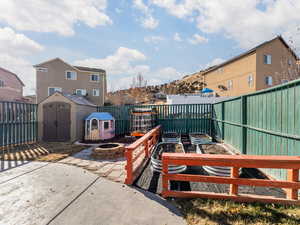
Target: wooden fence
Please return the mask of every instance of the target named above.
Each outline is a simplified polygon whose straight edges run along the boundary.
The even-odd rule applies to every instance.
[[[0,102],[0,147],[11,145],[23,144],[24,143],[35,142],[37,139],[37,105],[33,104],[22,103],[16,102]]]
[[[211,134],[212,130],[211,116],[212,116],[212,104],[179,104],[177,105],[140,105],[118,106],[112,106],[98,107],[98,112],[108,112],[112,114],[116,120],[116,134],[126,134],[130,133],[130,123],[131,113],[132,109],[137,108],[151,108],[156,110],[157,114],[157,120],[156,118],[157,125],[161,125],[163,131],[170,132],[186,133],[193,132],[199,132]]]
[[[165,197],[193,197],[223,199],[231,199],[236,201],[251,202],[266,202],[277,203],[300,204],[298,197],[298,189],[300,189],[299,175],[300,163],[300,157],[292,156],[260,156],[234,155],[222,155],[200,154],[189,153],[185,154],[179,153],[163,153],[162,159],[163,167],[162,183],[163,187],[162,195]],[[231,177],[224,177],[184,174],[168,174],[168,165],[209,166],[223,166],[232,167],[231,172]],[[184,181],[230,184],[230,192],[227,194],[205,192],[185,191],[173,191],[169,189],[169,180]],[[239,178],[239,168],[272,168],[288,170],[288,181],[278,181],[258,179]],[[268,196],[254,195],[238,194],[238,185],[243,185],[269,187],[283,188],[288,189],[286,199],[282,198],[276,198]]]
[[[155,144],[158,142],[160,133],[161,126],[157,126],[135,142],[125,148],[126,166],[126,176],[125,183],[131,185],[139,174],[143,168],[142,168],[147,159],[150,157]]]
[[[225,143],[231,144],[243,154],[252,155],[286,155],[293,156],[300,155],[300,80],[296,80],[283,85],[250,94],[227,100],[214,104],[213,121],[215,138],[223,139]],[[262,169],[265,173],[277,179],[285,180],[287,176],[286,171],[281,169]]]

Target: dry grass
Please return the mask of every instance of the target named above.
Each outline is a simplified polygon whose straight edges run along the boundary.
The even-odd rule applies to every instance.
[[[270,204],[252,203],[236,203],[231,201],[196,199],[180,199],[175,201],[176,205],[180,208],[187,221],[189,225],[200,225],[204,224],[213,225],[217,224],[228,225],[234,225],[251,224],[258,225],[277,224],[296,225],[300,224],[300,207],[294,206],[286,206]]]
[[[25,144],[17,146],[9,146],[4,148],[0,150],[0,160],[21,161],[39,160],[44,161],[56,161],[64,158],[75,153],[87,148],[86,146],[81,146],[75,145],[71,143],[47,143],[41,142],[43,143]]]

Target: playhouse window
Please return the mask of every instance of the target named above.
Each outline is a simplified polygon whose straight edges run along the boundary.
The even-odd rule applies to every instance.
[[[98,121],[95,119],[93,119],[91,123],[91,130],[98,129]]]
[[[104,129],[108,129],[109,127],[109,123],[110,122],[106,121],[104,123]]]

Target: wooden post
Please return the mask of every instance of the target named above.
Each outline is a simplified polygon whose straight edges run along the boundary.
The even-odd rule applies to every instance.
[[[287,177],[288,181],[295,182],[299,182],[299,169],[289,169],[288,171],[288,175]],[[293,200],[298,200],[298,189],[288,189],[287,192],[287,198]]]
[[[167,197],[166,191],[167,192],[168,190],[168,177],[167,179],[168,173],[168,163],[166,159],[162,156],[162,195],[163,197]]]
[[[125,169],[126,167],[126,174],[127,172],[125,182],[127,185],[131,185],[133,182],[133,167],[132,154],[132,150],[126,148],[125,152],[126,160],[127,158],[127,163]]]
[[[147,138],[144,142],[144,146],[145,156],[147,159],[149,156],[149,147],[148,140]]]
[[[230,195],[237,195],[238,193],[238,185],[236,184],[230,184]],[[232,167],[231,170],[231,178],[238,178],[239,176],[239,168],[237,167]]]

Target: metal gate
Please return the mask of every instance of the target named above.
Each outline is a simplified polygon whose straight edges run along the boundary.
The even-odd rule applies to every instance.
[[[43,116],[44,120],[43,129],[43,140],[46,141],[69,141],[70,139],[70,108],[71,108],[70,104],[62,102],[52,102],[44,105],[43,106]]]

